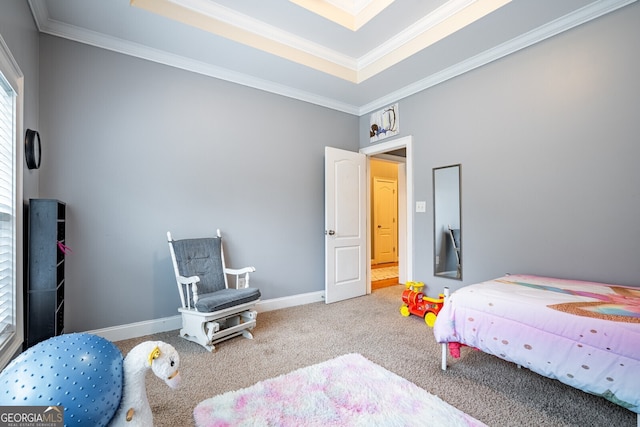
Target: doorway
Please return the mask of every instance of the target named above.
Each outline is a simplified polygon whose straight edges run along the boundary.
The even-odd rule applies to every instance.
[[[380,159],[397,164],[397,220],[396,224],[397,246],[397,260],[398,276],[394,283],[405,283],[412,280],[413,270],[413,216],[412,212],[413,198],[412,144],[412,136],[407,136],[360,149],[360,153],[365,154],[368,160],[369,178],[368,176],[369,187],[373,186],[371,162]],[[370,189],[367,202],[367,243],[368,261],[373,258],[372,244],[375,234],[372,230],[374,226],[374,209],[372,205],[371,187]],[[367,288],[369,293],[373,290],[372,283],[372,268],[369,264],[367,275]]]
[[[369,173],[370,177],[371,205],[370,209],[371,215],[370,228],[371,238],[371,257],[370,261],[371,275],[371,291],[382,288],[399,284],[398,262],[398,163],[405,160],[403,156],[398,160],[386,158],[388,154],[369,156]]]

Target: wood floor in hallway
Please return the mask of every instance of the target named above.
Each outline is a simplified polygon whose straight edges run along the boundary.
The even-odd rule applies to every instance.
[[[398,276],[393,278],[380,280],[371,282],[371,290],[374,291],[378,289],[385,288],[390,286],[394,286],[399,284]],[[398,263],[385,263],[381,264],[372,264],[371,267],[372,269],[383,268],[387,267],[398,266]]]

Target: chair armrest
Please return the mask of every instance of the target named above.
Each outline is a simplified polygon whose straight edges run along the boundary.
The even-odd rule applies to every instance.
[[[225,268],[224,271],[225,273],[235,275],[239,275],[254,272],[256,271],[255,267],[244,267],[246,268],[239,269]]]
[[[181,286],[179,286],[181,295],[182,304],[183,308],[192,309],[191,304],[191,300],[189,297],[189,284],[191,287],[191,293],[193,301],[194,307],[197,302],[199,298],[198,293],[198,289],[197,285],[200,281],[200,276],[191,276],[187,277],[178,275],[176,278],[179,284],[187,287],[186,291],[184,295],[182,293],[183,291]]]
[[[256,271],[255,267],[247,267],[239,269],[224,268],[224,273],[227,274],[232,275],[236,277],[235,284],[237,289],[241,289],[249,287],[249,273]]]
[[[180,284],[186,285],[190,284],[197,283],[201,280],[199,276],[193,276],[187,277],[181,276],[177,276],[177,279]]]

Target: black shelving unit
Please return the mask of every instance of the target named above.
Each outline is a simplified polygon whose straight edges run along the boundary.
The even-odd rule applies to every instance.
[[[24,348],[28,348],[42,341],[64,332],[64,286],[65,254],[61,246],[65,244],[65,234],[66,206],[63,202],[52,199],[30,199],[27,207],[26,236],[27,246],[25,290],[25,314],[26,324]]]

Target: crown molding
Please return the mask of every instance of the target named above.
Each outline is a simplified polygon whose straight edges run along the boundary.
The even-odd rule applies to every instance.
[[[371,77],[416,54],[426,48],[444,39],[458,31],[472,24],[479,19],[499,9],[513,0],[450,0],[442,6],[403,33],[403,38],[387,47],[389,50],[377,49],[376,57],[371,58],[374,62],[369,63],[358,70],[358,82],[362,82]]]
[[[357,63],[355,59],[341,53],[288,32],[259,20],[207,0],[168,0],[169,2],[188,9],[212,19],[242,30],[257,37],[267,38],[278,43],[312,55],[357,72]],[[132,0],[131,5],[136,6],[145,0]]]
[[[358,110],[356,106],[340,102],[336,100],[300,90],[241,73],[235,72],[200,61],[167,52],[81,28],[57,21],[48,19],[44,23],[40,23],[41,32],[66,39],[123,54],[215,78],[269,92],[351,114],[356,115]]]
[[[431,30],[437,25],[443,22],[471,4],[478,0],[452,0],[447,2],[432,12],[404,30],[361,57],[357,61],[357,68],[362,69],[372,64],[396,50],[427,31]]]
[[[144,10],[267,52],[348,81],[354,83],[360,83],[392,66],[449,35],[463,27],[470,24],[513,0],[449,0],[425,17],[402,31],[386,42],[368,52],[360,59],[351,57],[278,28],[208,0],[131,0],[131,5]],[[324,16],[322,12],[331,13],[325,9],[337,10],[336,6],[315,0],[310,3],[316,6],[309,9]],[[310,4],[308,0],[289,0],[303,7],[302,3]]]
[[[623,7],[638,0],[599,0],[584,7],[468,59],[460,62],[362,106],[351,105],[329,98],[250,76],[170,53],[63,23],[50,19],[44,0],[28,0],[37,26],[40,32],[151,61],[280,95],[354,115],[361,116],[482,66]]]
[[[166,18],[228,39],[317,70],[356,84],[358,78],[357,63],[355,59],[341,53],[288,32],[241,13],[208,0],[130,0],[131,6]]]
[[[27,0],[32,13],[38,31],[43,32],[43,24],[46,24],[50,19],[48,9],[46,5],[45,0]]]
[[[637,1],[638,0],[600,0],[557,19],[499,45],[467,59],[405,87],[391,93],[359,108],[359,117],[434,86],[528,47],[616,10]]]

